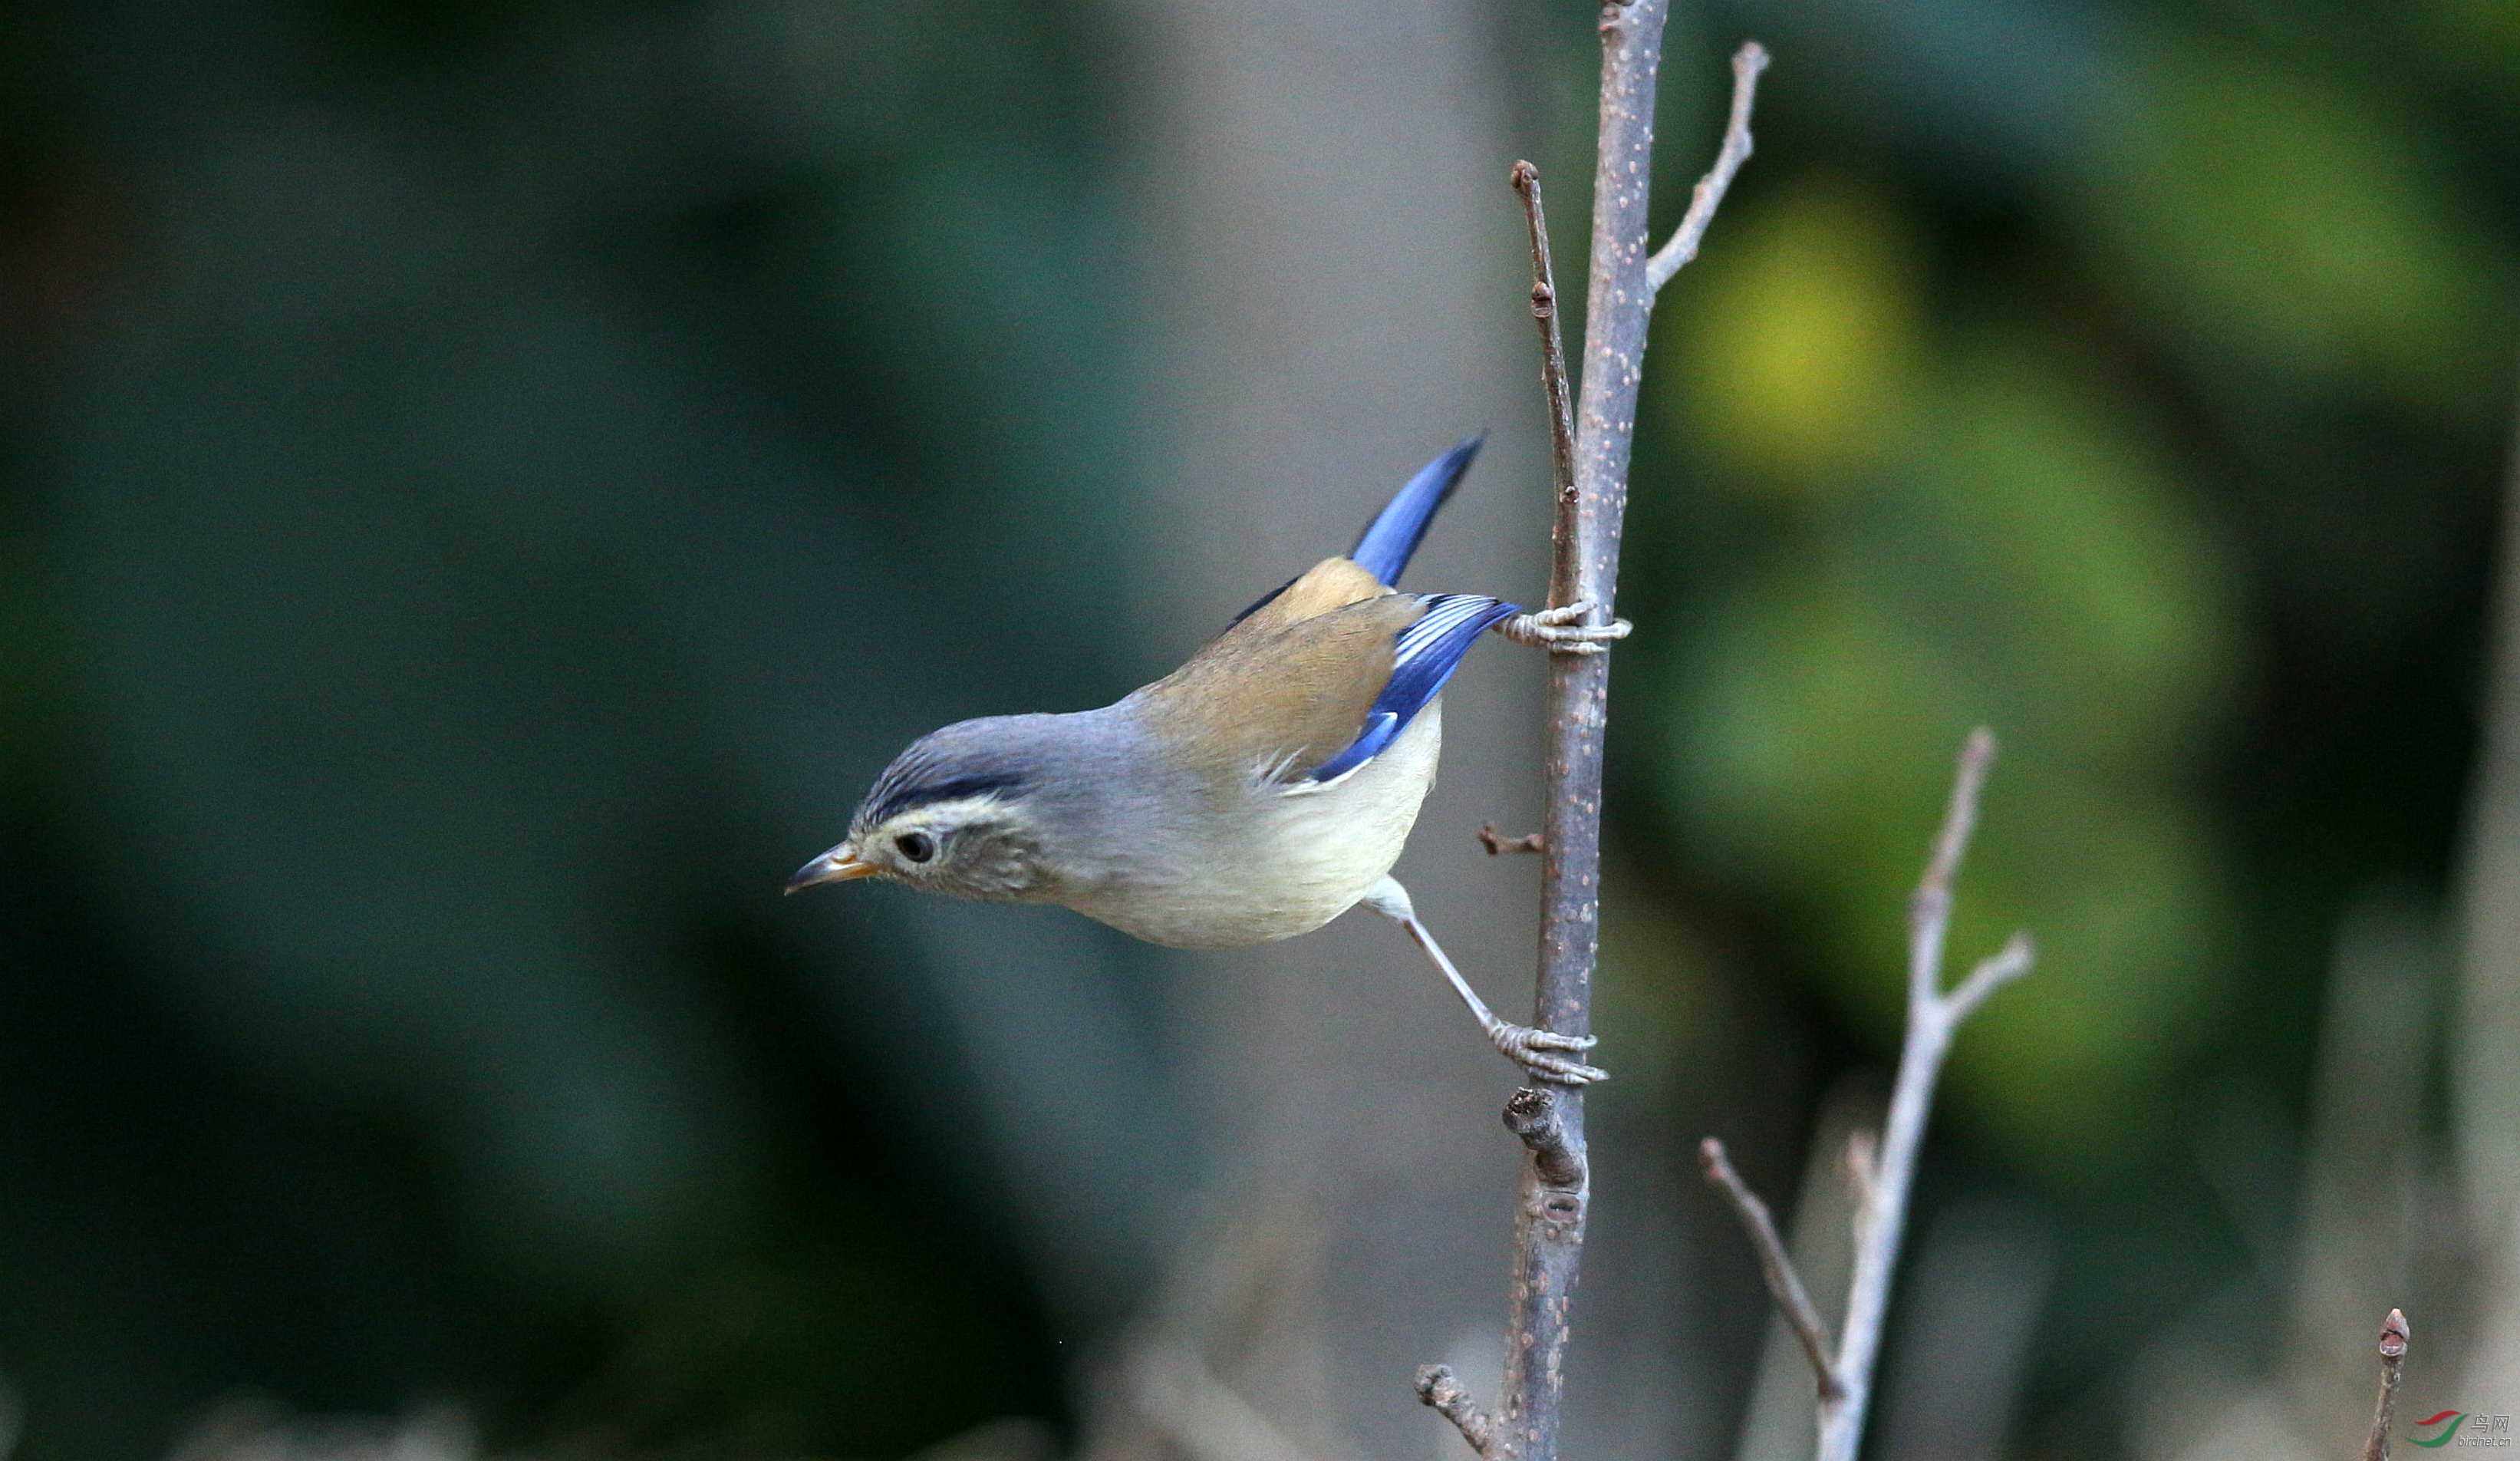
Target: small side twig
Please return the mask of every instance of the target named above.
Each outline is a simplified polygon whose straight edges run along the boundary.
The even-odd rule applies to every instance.
[[[1814,1373],[1818,1394],[1824,1403],[1835,1399],[1841,1389],[1832,1370],[1825,1326],[1786,1250],[1766,1204],[1749,1189],[1731,1164],[1723,1142],[1710,1136],[1700,1143],[1700,1162],[1707,1180],[1730,1201],[1758,1256],[1769,1292],[1803,1348]]]
[[[1544,851],[1546,846],[1545,835],[1539,831],[1512,838],[1503,836],[1492,823],[1482,825],[1476,837],[1491,857],[1507,853],[1539,853]]]
[[[2410,1345],[2410,1331],[2402,1310],[2393,1308],[2385,1318],[2378,1344],[2381,1371],[2373,1420],[2362,1453],[2363,1461],[2388,1461],[2394,1418],[2394,1404],[2401,1382],[2403,1365]]]
[[[1560,509],[1553,533],[1552,587],[1574,584],[1578,575],[1574,535],[1567,530],[1567,517],[1577,497],[1573,410],[1539,171],[1529,160],[1519,160],[1510,171],[1510,183],[1523,202],[1533,271],[1530,300],[1541,347],[1543,380],[1552,433],[1552,486]]]
[[[1552,1190],[1579,1192],[1585,1188],[1587,1175],[1584,1156],[1569,1145],[1554,1097],[1549,1089],[1534,1086],[1517,1089],[1503,1112],[1504,1124],[1530,1150],[1538,1176],[1544,1186]]]
[[[1420,1368],[1416,1379],[1416,1390],[1422,1402],[1442,1415],[1456,1427],[1473,1450],[1483,1456],[1489,1455],[1494,1435],[1494,1423],[1490,1416],[1477,1408],[1471,1396],[1448,1365],[1430,1364]]]
[[[1758,79],[1771,58],[1756,41],[1745,43],[1732,58],[1734,85],[1728,126],[1715,163],[1694,188],[1690,205],[1672,237],[1647,262],[1647,285],[1657,292],[1694,257],[1728,188],[1753,150],[1750,121]]]

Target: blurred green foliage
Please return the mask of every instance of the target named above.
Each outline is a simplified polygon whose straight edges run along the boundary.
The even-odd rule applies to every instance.
[[[16,1057],[0,1069],[0,1368],[38,1396],[26,1456],[139,1455],[230,1387],[386,1410],[435,1393],[485,1405],[500,1436],[616,1426],[627,1442],[897,1454],[1011,1407],[1057,1413],[1068,1377],[1045,1293],[1125,1306],[1159,1219],[1130,1193],[1196,1166],[1166,1101],[1136,955],[1088,930],[1043,935],[1019,967],[980,959],[993,936],[899,902],[870,904],[856,943],[761,896],[892,746],[945,718],[1107,691],[1134,653],[1035,606],[1162,547],[1137,504],[1161,428],[1135,404],[1150,315],[1110,157],[1114,68],[1086,10],[972,3],[263,4],[16,8],[0,30],[0,1012]],[[1688,1041],[1702,1016],[1821,1044],[1827,1073],[1876,1067],[1896,1034],[1901,909],[1967,726],[1997,726],[2006,747],[1961,898],[1956,957],[2035,928],[2044,961],[1960,1045],[1946,1110],[1963,1169],[2052,1206],[2069,1255],[2037,1382],[2058,1407],[2237,1241],[2190,1164],[2179,1100],[2202,1089],[2297,1091],[2334,908],[2374,884],[2441,890],[2471,739],[2490,524],[2520,327],[2520,12],[2504,1],[1740,3],[1686,12],[1667,68],[1661,209],[1676,217],[1722,102],[1712,57],[1745,31],[1773,48],[1756,161],[1657,317],[1638,468],[1615,755],[1636,919],[1637,1027]],[[1589,26],[1516,12],[1508,31],[1552,179],[1579,176],[1591,121]],[[1049,1144],[1079,1192],[1016,1190],[987,1155]],[[1583,257],[1579,201],[1560,197],[1558,258]],[[1078,1192],[1132,1215],[1086,1225]]]
[[[2075,1163],[2144,1134],[2125,1108],[2155,1088],[2221,972],[2208,950],[2230,914],[2217,888],[2210,819],[2170,793],[2198,747],[2224,732],[2211,698],[2238,676],[2236,610],[2209,529],[2161,447],[2138,428],[2143,403],[2115,399],[2077,353],[1977,310],[1935,328],[1915,238],[1889,204],[1823,179],[1742,220],[1685,327],[1677,434],[1725,461],[1721,483],[1766,521],[1664,683],[1677,742],[1658,759],[1682,818],[1753,887],[1790,890],[1822,912],[1812,948],[1879,1035],[1894,1032],[1901,1014],[1896,919],[1958,739],[1972,722],[2003,726],[2010,753],[1961,931],[2040,930],[2048,976],[2010,999],[1965,1051],[1961,1078],[1997,1082],[1985,1109],[2013,1125],[2022,1158]]]
[[[2190,1125],[2198,1108],[2299,1087],[2335,908],[2370,887],[2442,888],[2472,727],[2486,557],[2519,338],[2520,89],[2508,71],[2509,8],[2186,5],[2048,8],[1959,3],[1908,8],[1727,6],[1721,16],[1785,56],[1761,97],[1760,151],[1704,254],[1658,308],[1639,513],[1628,584],[1680,632],[1639,641],[1652,683],[1626,702],[1629,784],[1658,805],[1633,844],[1688,848],[1664,887],[1699,919],[1780,943],[1762,963],[1814,986],[1868,1050],[1896,1040],[1903,908],[1966,727],[1997,726],[2005,748],[1959,901],[1954,959],[1987,954],[2015,927],[2038,931],[2041,972],[1991,1007],[1956,1053],[1947,1108],[1998,1165],[2074,1198],[2061,1216],[2079,1271],[2050,1316],[2043,1383],[2050,1399],[2083,1392],[2093,1357],[2140,1341],[2144,1292],[2210,1291],[2230,1256],[2230,1212],[2192,1194],[2209,1160]],[[1721,99],[1705,85],[1688,103],[1704,119]]]
[[[897,915],[877,946],[810,946],[769,894],[891,746],[995,693],[1052,701],[1112,673],[1094,642],[1020,606],[1111,557],[1132,491],[1119,367],[1045,388],[1065,358],[1117,359],[1109,220],[1064,19],[1019,6],[758,5],[705,7],[282,7],[17,12],[9,190],[6,534],[8,896],[0,995],[22,1043],[55,1053],[0,1075],[10,1165],[41,1176],[1,1217],[0,1366],[38,1398],[26,1455],[144,1454],[227,1388],[275,1388],[297,1405],[389,1409],[439,1392],[488,1405],[498,1436],[626,1425],[632,1442],[897,1451],[969,1424],[975,1403],[1055,1408],[1055,1376],[1009,1195],[968,1141],[980,1063],[961,1057],[953,963]],[[1122,1164],[1173,1139],[1124,1100],[1128,1066],[1071,1024],[1126,1039],[1134,983],[1102,944],[1080,940],[988,995],[1094,1060],[1073,1134]],[[889,695],[891,636],[848,633],[853,622],[916,631],[933,679]],[[933,584],[985,577],[1005,593],[958,596],[956,633],[924,633]],[[1005,1376],[985,1403],[955,1380],[977,1367]],[[1115,1225],[1101,1262],[1124,1263],[1140,1233]],[[1004,95],[972,116],[965,89],[985,74]]]

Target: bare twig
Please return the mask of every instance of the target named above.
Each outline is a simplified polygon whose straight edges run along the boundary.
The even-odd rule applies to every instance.
[[[1477,835],[1478,840],[1491,857],[1506,853],[1538,853],[1545,849],[1544,834],[1536,832],[1513,838],[1503,836],[1491,822],[1482,826]]]
[[[1671,239],[1650,259],[1647,271],[1648,289],[1657,292],[1695,257],[1703,238],[1732,179],[1754,151],[1749,123],[1759,76],[1769,63],[1769,54],[1756,41],[1745,43],[1732,58],[1734,83],[1728,128],[1714,164],[1694,188],[1690,205]]]
[[[1772,1297],[1804,1349],[1818,1380],[1819,1461],[1855,1461],[1861,1440],[1914,1170],[1942,1064],[1958,1027],[1999,989],[2030,972],[2035,954],[2027,934],[2018,934],[1946,993],[1942,985],[1942,964],[1954,884],[1975,826],[1980,797],[1995,751],[1994,738],[1982,728],[1972,733],[1959,754],[1950,804],[1912,904],[1908,1026],[1888,1119],[1880,1136],[1858,1130],[1848,1141],[1843,1164],[1853,1198],[1853,1261],[1845,1325],[1834,1361],[1828,1356],[1825,1329],[1777,1232],[1768,1209],[1734,1173],[1720,1142],[1710,1137],[1700,1147],[1707,1178],[1732,1201],[1758,1257]]]
[[[1490,1454],[1495,1434],[1493,1419],[1477,1408],[1471,1396],[1448,1366],[1438,1364],[1421,1367],[1417,1377],[1416,1389],[1422,1402],[1442,1415],[1457,1428],[1473,1450],[1484,1456]]]
[[[1576,582],[1575,538],[1570,529],[1576,496],[1574,428],[1571,397],[1539,172],[1531,161],[1516,161],[1509,182],[1523,200],[1534,280],[1529,297],[1540,341],[1543,384],[1550,416],[1553,489],[1558,508],[1554,521],[1551,606],[1569,601],[1553,597],[1558,587]]]
[[[1730,1201],[1755,1251],[1771,1295],[1803,1348],[1815,1375],[1817,1393],[1823,1402],[1833,1399],[1841,1389],[1831,1367],[1825,1326],[1789,1256],[1767,1205],[1750,1190],[1733,1169],[1722,1141],[1710,1136],[1700,1143],[1701,1165],[1708,1181]]]
[[[2000,953],[1980,963],[1958,986],[1946,993],[1942,987],[1942,960],[1952,901],[1952,887],[1975,825],[1979,799],[1995,750],[1994,738],[1982,728],[1972,733],[1960,753],[1949,808],[1912,905],[1908,1027],[1893,1096],[1877,1154],[1865,1164],[1855,1223],[1856,1248],[1844,1329],[1834,1372],[1842,1393],[1821,1406],[1820,1461],[1853,1461],[1860,1445],[1914,1171],[1940,1070],[1958,1026],[1997,990],[2029,972],[2035,955],[2027,935],[2017,934]]]
[[[1937,836],[1925,873],[1910,904],[1910,974],[1912,997],[1917,988],[1933,993],[1937,985],[1952,901],[1952,886],[1975,825],[1977,806],[1996,748],[1992,735],[1981,727],[1970,734],[1961,751],[1946,818]]]
[[[1582,395],[1571,412],[1555,288],[1537,169],[1517,163],[1510,178],[1524,205],[1534,271],[1531,298],[1552,423],[1555,513],[1550,606],[1582,606],[1590,627],[1610,625],[1643,350],[1656,281],[1648,280],[1648,199],[1656,75],[1670,0],[1623,0],[1598,12],[1602,57]],[[1537,1114],[1508,1108],[1507,1120],[1532,1149],[1517,1203],[1502,1401],[1489,1426],[1477,1434],[1454,1412],[1479,1417],[1440,1366],[1420,1373],[1420,1395],[1452,1417],[1475,1448],[1502,1461],[1555,1461],[1572,1299],[1580,1265],[1589,1191],[1583,1092],[1573,1087],[1548,1093]],[[1575,1036],[1591,1033],[1591,980],[1597,959],[1603,740],[1609,655],[1589,653],[1551,655],[1542,863],[1542,919],[1534,1025]],[[1690,212],[1700,235],[1721,197],[1720,183]],[[1740,164],[1728,138],[1724,181]],[[1736,92],[1735,113],[1745,127],[1749,97]],[[1736,66],[1764,64],[1755,45]]]
[[[2395,1398],[2401,1383],[2404,1361],[2410,1346],[2410,1331],[2402,1311],[2394,1308],[2386,1316],[2380,1334],[2378,1347],[2381,1371],[2373,1420],[2362,1453],[2363,1461],[2389,1461]]]

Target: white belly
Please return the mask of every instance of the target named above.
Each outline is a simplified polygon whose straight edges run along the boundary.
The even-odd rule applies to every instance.
[[[1060,900],[1086,915],[1150,942],[1185,948],[1228,948],[1260,944],[1313,931],[1349,909],[1394,866],[1435,777],[1441,742],[1440,700],[1428,704],[1383,753],[1336,784],[1295,790],[1253,784],[1249,804],[1233,814],[1206,818],[1171,841],[1173,855],[1132,868],[1120,883],[1078,890]]]

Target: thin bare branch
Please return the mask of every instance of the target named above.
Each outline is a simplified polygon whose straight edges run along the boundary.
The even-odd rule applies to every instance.
[[[1875,1158],[1864,1164],[1870,1180],[1859,1182],[1860,1200],[1854,1220],[1855,1250],[1845,1323],[1834,1372],[1843,1390],[1838,1397],[1822,1403],[1819,1461],[1855,1461],[1860,1445],[1913,1179],[1939,1073],[1958,1027],[1998,989],[2029,972],[2034,956],[2028,936],[2018,934],[2002,952],[1984,961],[1950,994],[1942,992],[1942,962],[1955,880],[1973,832],[1982,791],[1996,749],[1993,736],[1982,728],[1972,732],[1959,754],[1948,810],[1912,905],[1908,1022],[1892,1101]]]
[[[1857,1131],[1849,1139],[1844,1165],[1854,1197],[1854,1255],[1845,1324],[1834,1362],[1826,1357],[1824,1333],[1785,1256],[1766,1209],[1733,1175],[1719,1144],[1709,1139],[1701,1153],[1710,1179],[1732,1197],[1758,1253],[1771,1289],[1821,1378],[1819,1461],[1855,1461],[1860,1446],[1912,1185],[1935,1086],[1958,1028],[2001,988],[2031,972],[2035,951],[2027,934],[2018,934],[1947,994],[1942,988],[1942,966],[1954,886],[1975,827],[1979,803],[1997,745],[1982,727],[1970,734],[1959,754],[1946,813],[1910,910],[1910,972],[1907,1030],[1888,1115],[1882,1132]]]
[[[1515,162],[1509,181],[1523,202],[1533,271],[1530,304],[1540,340],[1542,375],[1552,433],[1552,486],[1558,507],[1553,528],[1552,587],[1574,584],[1577,576],[1573,556],[1577,544],[1570,526],[1577,495],[1573,410],[1539,171],[1528,160]],[[1551,607],[1566,601],[1552,597]]]
[[[1957,872],[1974,830],[1982,788],[1997,748],[1992,734],[1982,726],[1971,733],[1961,750],[1949,804],[1924,875],[1911,903],[1911,997],[1938,992],[1943,949]]]
[[[1656,79],[1670,0],[1636,0],[1598,13],[1601,62],[1583,373],[1573,427],[1571,466],[1557,485],[1550,605],[1590,604],[1589,624],[1610,624],[1651,292],[1646,286],[1647,204]],[[1541,883],[1542,913],[1533,1025],[1567,1034],[1591,1034],[1591,988],[1598,948],[1603,753],[1610,654],[1550,655]],[[1589,1192],[1550,1184],[1535,1162],[1524,1164],[1517,1200],[1503,1386],[1497,1416],[1497,1447],[1519,1461],[1556,1461],[1572,1306],[1583,1250]],[[1555,1092],[1553,1104],[1565,1148],[1580,1166],[1588,1164],[1582,1090]],[[1537,199],[1536,174],[1521,189],[1527,201]]]
[[[1998,747],[1991,731],[1980,726],[1971,732],[1958,754],[1953,790],[1920,888],[1920,894],[1940,894],[1946,901],[1974,830],[1984,785]]]
[[[1805,1352],[1814,1373],[1818,1394],[1824,1403],[1834,1399],[1842,1390],[1831,1366],[1825,1327],[1782,1242],[1768,1206],[1738,1177],[1720,1139],[1709,1137],[1700,1142],[1701,1165],[1708,1182],[1728,1199],[1743,1226],[1758,1258],[1769,1292]]]
[[[1506,853],[1539,853],[1545,849],[1545,835],[1537,832],[1509,838],[1500,834],[1494,824],[1483,824],[1476,837],[1491,857]]]
[[[2363,1461],[2389,1461],[2395,1400],[2402,1379],[2403,1364],[2410,1347],[2410,1331],[2402,1310],[2393,1308],[2386,1317],[2380,1333],[2378,1347],[2381,1371],[2373,1420],[2362,1453]]]
[[[1489,1455],[1495,1437],[1493,1418],[1477,1408],[1471,1396],[1448,1366],[1438,1364],[1421,1367],[1417,1377],[1416,1390],[1422,1402],[1442,1415],[1457,1428],[1473,1450],[1484,1456]]]
[[[1703,238],[1734,176],[1753,152],[1750,122],[1758,78],[1771,60],[1764,48],[1754,41],[1743,44],[1732,59],[1734,81],[1729,124],[1714,164],[1694,188],[1690,205],[1673,236],[1650,259],[1647,271],[1648,288],[1656,293],[1696,256]]]

